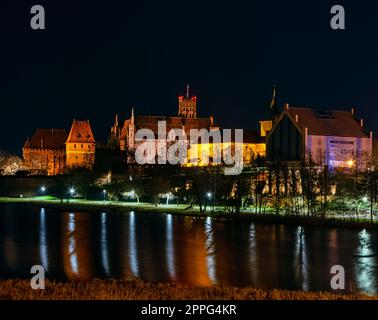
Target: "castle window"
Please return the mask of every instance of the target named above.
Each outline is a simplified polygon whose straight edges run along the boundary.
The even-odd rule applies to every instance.
[[[83,149],[83,145],[81,145],[82,150]]]
[[[76,148],[76,144],[75,143],[74,148]]]

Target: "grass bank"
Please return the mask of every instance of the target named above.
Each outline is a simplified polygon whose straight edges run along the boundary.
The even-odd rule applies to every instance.
[[[378,220],[372,223],[368,218],[357,218],[340,217],[335,215],[331,215],[324,217],[290,214],[277,214],[270,212],[263,214],[257,214],[252,211],[244,210],[239,214],[228,213],[221,207],[216,207],[214,211],[207,210],[205,213],[200,213],[197,206],[190,208],[186,205],[161,205],[156,206],[150,203],[122,202],[100,201],[76,199],[71,199],[68,203],[67,201],[61,202],[60,200],[50,197],[20,198],[12,198],[0,197],[0,203],[11,203],[54,208],[60,210],[81,212],[104,212],[116,214],[123,214],[132,211],[150,213],[165,213],[203,218],[208,216],[223,220],[254,222],[273,224],[281,224],[297,226],[326,227],[335,228],[335,227],[357,229],[373,229],[378,230]]]
[[[198,300],[196,299],[205,300],[378,300],[377,296],[372,297],[367,295],[354,293],[352,294],[335,294],[327,292],[313,292],[291,291],[274,289],[270,290],[255,289],[250,287],[242,288],[227,286],[195,287],[186,286],[174,283],[169,283],[155,284],[144,282],[140,280],[127,281],[119,280],[99,280],[71,282],[64,282],[46,281],[46,290],[32,290],[28,280],[15,280],[0,280],[0,300]]]

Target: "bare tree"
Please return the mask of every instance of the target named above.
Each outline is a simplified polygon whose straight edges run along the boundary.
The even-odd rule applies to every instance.
[[[22,164],[22,159],[16,155],[10,154],[6,152],[0,150],[0,175],[14,175],[21,168]]]

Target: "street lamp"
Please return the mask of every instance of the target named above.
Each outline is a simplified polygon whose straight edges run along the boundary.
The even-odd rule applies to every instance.
[[[212,196],[212,194],[213,193],[209,192],[207,194],[208,199],[211,200]]]
[[[71,196],[73,196],[75,192],[75,190],[73,187],[69,189],[69,192]]]
[[[168,205],[169,204],[169,200],[170,200],[172,196],[173,198],[173,195],[170,191],[168,194],[167,192],[167,197],[166,204]]]
[[[105,189],[103,191],[104,202],[106,199],[106,193],[107,193]]]
[[[368,198],[369,197],[365,196],[362,198],[363,202],[367,203],[368,202]]]
[[[136,199],[139,204],[139,198],[137,193],[133,190],[127,194],[133,199]]]
[[[43,185],[40,189],[40,190],[43,194],[46,190],[46,187],[44,186]]]

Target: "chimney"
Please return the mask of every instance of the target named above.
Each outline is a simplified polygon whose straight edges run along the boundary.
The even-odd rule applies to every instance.
[[[360,124],[362,128],[364,125],[364,120],[362,119],[360,119]]]
[[[298,123],[298,120],[299,118],[297,113],[295,116],[295,122]]]
[[[284,109],[287,110],[289,109],[289,104],[287,103],[284,104]]]
[[[351,112],[354,116],[355,112],[354,108],[351,108]]]

